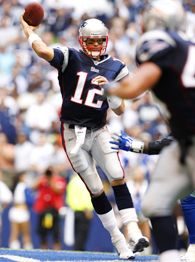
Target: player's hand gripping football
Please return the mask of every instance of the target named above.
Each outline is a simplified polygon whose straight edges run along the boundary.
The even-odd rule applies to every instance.
[[[137,153],[143,153],[144,147],[144,142],[135,139],[129,136],[123,131],[122,130],[120,135],[117,134],[113,135],[112,140],[113,138],[113,140],[109,142],[115,146],[110,147],[113,149],[118,150],[120,149],[121,150],[129,151]]]
[[[20,21],[23,31],[27,38],[28,38],[31,33],[36,30],[37,26],[35,27],[36,26],[31,26],[27,23],[24,21],[23,16],[24,15],[21,15],[20,20]]]

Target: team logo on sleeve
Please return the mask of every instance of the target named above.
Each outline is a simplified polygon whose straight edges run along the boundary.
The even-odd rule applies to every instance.
[[[137,47],[136,53],[138,58],[140,62],[144,62],[148,60],[153,56],[156,55],[166,49],[173,48],[177,45],[176,44],[174,40],[168,33],[154,30],[155,31],[148,32],[143,35],[138,42]]]
[[[143,62],[149,60],[152,56],[165,49],[169,47],[169,44],[165,42],[158,40],[151,40],[153,41],[146,42],[138,51],[138,56],[140,61]]]

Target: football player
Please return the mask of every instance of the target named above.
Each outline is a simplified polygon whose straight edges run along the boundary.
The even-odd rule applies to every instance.
[[[185,21],[185,13],[180,1],[172,0],[157,0],[149,3],[148,7],[143,14],[143,28],[144,32],[138,41],[136,52],[136,59],[138,66],[134,73],[134,77],[128,79],[124,82],[118,85],[112,86],[112,82],[106,89],[107,94],[112,95],[116,95],[122,98],[131,99],[138,96],[147,90],[151,89],[158,99],[167,107],[169,114],[169,121],[172,134],[176,140],[162,151],[148,190],[143,201],[143,205],[142,209],[145,215],[150,218],[155,235],[156,242],[160,250],[160,261],[180,261],[180,257],[176,247],[176,234],[172,218],[173,207],[178,199],[190,194],[195,189],[195,93],[195,45],[184,39],[178,32]]]
[[[28,25],[21,16],[21,22],[23,30],[30,44],[37,55],[47,61],[58,70],[58,78],[62,96],[61,121],[61,132],[64,149],[74,171],[78,174],[85,184],[90,193],[93,206],[103,225],[110,234],[112,242],[120,257],[125,259],[134,258],[134,253],[142,250],[149,245],[148,240],[142,234],[137,224],[138,220],[133,204],[131,196],[125,181],[125,176],[116,151],[110,148],[109,141],[111,137],[106,125],[106,115],[109,105],[116,114],[122,114],[124,110],[124,104],[122,100],[116,97],[106,99],[103,95],[103,89],[97,82],[93,80],[97,75],[102,75],[104,84],[107,80],[123,82],[128,73],[128,69],[122,62],[107,55],[106,50],[108,42],[108,30],[102,21],[95,19],[89,19],[83,22],[79,29],[79,40],[81,51],[66,47],[62,48],[52,48],[46,45],[38,35],[34,32],[34,28]],[[106,175],[113,189],[117,206],[122,219],[123,223],[127,225],[129,239],[134,245],[133,252],[129,247],[124,236],[118,228],[116,219],[112,208],[104,191],[102,182],[96,170],[96,165],[100,166]]]
[[[121,150],[130,151],[136,153],[142,153],[152,155],[159,154],[163,148],[169,145],[174,140],[172,136],[170,135],[167,136],[160,140],[154,141],[148,143],[144,143],[144,142],[133,138],[129,136],[123,131],[122,131],[120,135],[117,134],[113,136],[113,140],[109,142],[114,145],[111,147],[116,150]],[[195,258],[195,190],[194,192],[180,201],[182,209],[185,222],[188,230],[189,236],[189,246],[186,253],[182,258],[182,261],[191,262],[193,262]]]

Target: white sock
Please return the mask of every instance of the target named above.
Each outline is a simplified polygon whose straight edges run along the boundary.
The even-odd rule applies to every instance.
[[[136,244],[137,243],[139,239],[143,237],[142,233],[137,223],[138,222],[130,222],[127,224],[128,236],[129,240],[133,240]]]
[[[116,235],[121,235],[121,232],[118,227],[117,224],[116,218],[113,210],[109,211],[108,213],[100,215],[101,214],[97,214],[102,223],[104,227],[110,234],[112,238],[114,238],[118,236]]]
[[[130,222],[138,222],[138,218],[136,213],[135,208],[129,208],[125,209],[119,210],[120,215],[122,220],[122,222],[124,225],[129,223]]]
[[[169,250],[167,251],[166,251],[160,254],[160,260],[158,261],[163,262],[181,262],[179,252],[176,250]]]

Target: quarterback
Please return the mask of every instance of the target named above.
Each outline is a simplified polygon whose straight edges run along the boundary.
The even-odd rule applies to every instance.
[[[106,51],[108,40],[108,30],[102,21],[95,19],[89,19],[83,22],[79,29],[79,40],[81,51],[66,47],[62,48],[52,48],[47,46],[33,30],[35,29],[27,24],[21,17],[21,22],[23,30],[29,42],[36,54],[47,61],[58,70],[58,78],[62,96],[61,119],[61,132],[64,149],[73,169],[80,177],[85,184],[90,193],[93,206],[104,227],[110,234],[111,240],[119,255],[119,257],[125,259],[134,258],[134,253],[140,251],[149,245],[147,238],[143,236],[137,224],[138,220],[133,204],[131,196],[125,181],[125,176],[119,160],[117,152],[110,147],[109,141],[111,137],[106,125],[106,115],[109,106],[117,115],[123,113],[124,109],[124,104],[122,100],[116,97],[108,98],[103,97],[104,89],[93,79],[99,75],[103,76],[103,81],[118,81],[123,82],[128,74],[128,69],[122,62],[107,55]],[[104,191],[102,182],[96,169],[97,164],[105,173],[112,187],[117,205],[122,221],[128,228],[128,239],[133,245],[133,250],[131,250],[124,236],[118,228],[116,219],[112,208]]]

